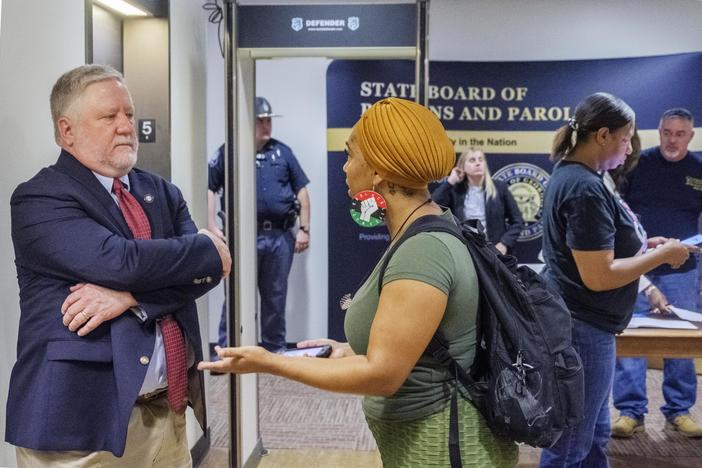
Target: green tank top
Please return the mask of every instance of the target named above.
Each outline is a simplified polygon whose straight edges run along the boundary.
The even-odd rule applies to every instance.
[[[448,304],[439,328],[449,343],[449,352],[462,366],[467,367],[472,363],[475,349],[478,296],[478,282],[471,258],[464,244],[458,239],[447,233],[420,233],[405,241],[395,252],[386,269],[383,280],[383,285],[395,280],[406,279],[421,281],[437,288],[448,296]],[[409,421],[440,412],[448,402],[454,385],[454,380],[447,368],[430,356],[422,355],[407,379],[394,395],[387,397],[368,396],[364,398],[363,408],[366,415],[381,421]],[[366,354],[371,326],[374,319],[379,300],[377,284],[382,257],[369,277],[355,294],[345,318],[345,332],[351,347],[356,354]],[[447,210],[442,216],[451,217],[451,213]]]

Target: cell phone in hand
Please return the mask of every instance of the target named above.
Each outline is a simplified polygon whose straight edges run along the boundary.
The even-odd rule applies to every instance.
[[[688,245],[695,246],[701,246],[702,244],[702,234],[698,234],[681,241],[681,243]]]
[[[332,351],[331,345],[326,345],[316,346],[300,348],[292,348],[282,351],[282,354],[286,356],[305,356],[312,357],[325,358],[329,357]]]

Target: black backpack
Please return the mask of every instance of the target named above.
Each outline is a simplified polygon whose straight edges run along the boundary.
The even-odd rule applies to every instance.
[[[480,295],[479,302],[476,352],[474,361],[469,369],[463,369],[450,355],[445,341],[438,329],[425,352],[449,368],[467,391],[469,399],[481,414],[494,434],[504,438],[538,447],[550,447],[557,441],[564,429],[576,426],[583,417],[584,384],[581,359],[571,344],[571,315],[561,297],[548,286],[544,279],[526,266],[517,266],[516,257],[502,255],[487,241],[480,226],[472,226],[470,221],[460,225],[444,217],[432,215],[418,218],[390,249],[381,267],[378,286],[380,291],[385,270],[393,253],[407,239],[421,232],[447,232],[460,239],[468,249],[478,277]],[[452,467],[461,467],[458,440],[457,397],[454,390],[451,402],[449,449]]]

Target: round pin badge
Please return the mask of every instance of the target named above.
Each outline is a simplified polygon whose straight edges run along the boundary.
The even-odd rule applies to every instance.
[[[146,194],[144,197],[144,201],[147,203],[152,203],[154,200],[154,196],[151,194]]]
[[[385,200],[378,192],[367,190],[360,192],[354,196],[351,202],[350,213],[353,220],[362,227],[371,228],[378,226],[383,223],[385,218],[387,205]]]

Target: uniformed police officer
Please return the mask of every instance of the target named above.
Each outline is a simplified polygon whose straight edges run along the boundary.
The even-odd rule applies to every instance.
[[[257,219],[258,285],[261,298],[261,343],[267,350],[276,351],[286,348],[285,308],[288,280],[294,253],[302,252],[309,247],[310,200],[306,186],[309,181],[292,151],[287,145],[271,137],[272,125],[271,118],[276,116],[266,98],[255,97],[256,122],[255,127],[257,199]],[[210,230],[222,235],[216,224],[214,195],[222,188],[224,181],[224,149],[222,145],[209,165],[209,186],[208,201]],[[220,345],[226,345],[226,330],[220,322]],[[299,228],[294,235],[293,228],[299,213]]]

